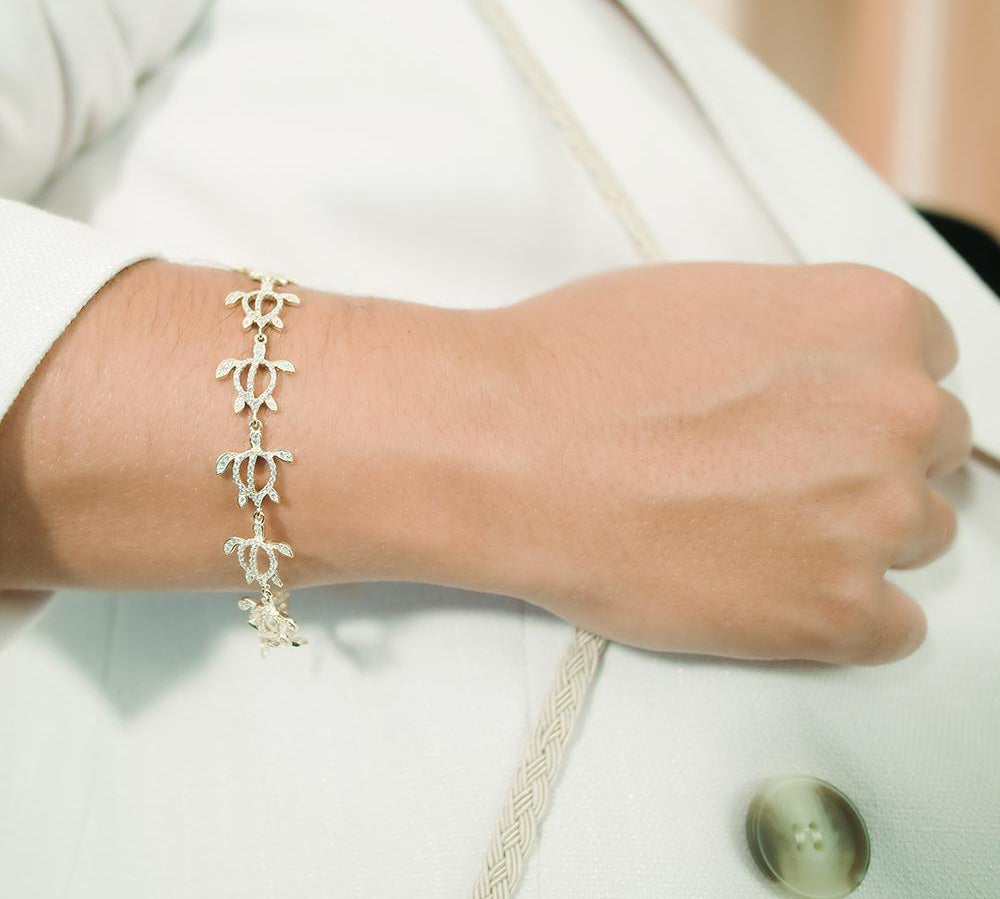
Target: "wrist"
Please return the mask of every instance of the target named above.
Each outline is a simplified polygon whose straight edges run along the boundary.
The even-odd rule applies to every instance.
[[[375,580],[410,580],[473,587],[481,530],[477,525],[496,459],[496,429],[501,418],[504,392],[492,349],[491,314],[440,308],[391,300],[298,290],[310,318],[294,338],[290,327],[286,336],[287,357],[302,361],[285,391],[280,417],[281,445],[295,446],[295,465],[288,467],[274,521],[297,554],[285,567],[296,585]]]

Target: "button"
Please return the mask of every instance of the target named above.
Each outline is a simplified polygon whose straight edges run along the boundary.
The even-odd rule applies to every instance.
[[[747,837],[753,858],[765,875],[792,895],[809,899],[839,899],[852,893],[866,876],[870,859],[870,841],[866,825],[856,806],[835,786],[817,778],[797,775],[769,780],[750,802],[746,822]]]

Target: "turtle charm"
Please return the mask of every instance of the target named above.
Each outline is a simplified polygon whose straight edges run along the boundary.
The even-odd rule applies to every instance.
[[[219,362],[215,376],[221,378],[232,372],[233,384],[237,395],[233,406],[234,412],[239,413],[246,407],[250,408],[252,415],[256,417],[262,404],[272,411],[277,411],[278,405],[272,394],[277,382],[277,371],[293,373],[295,369],[289,360],[271,360],[264,357],[268,337],[260,331],[255,338],[252,356],[243,359],[227,358]],[[270,376],[259,395],[255,391],[255,381],[257,373],[262,367]]]
[[[216,471],[222,475],[231,464],[233,480],[238,489],[238,504],[242,509],[249,498],[258,510],[265,498],[278,502],[279,496],[275,486],[277,471],[276,459],[288,462],[293,462],[293,454],[289,450],[267,451],[261,450],[261,439],[262,427],[254,427],[252,421],[249,436],[251,448],[238,453],[228,452],[222,454],[217,458]],[[263,486],[257,487],[254,474],[257,459],[262,459],[267,463],[268,476]],[[242,472],[245,465],[246,471],[245,477]]]
[[[289,557],[294,557],[293,549],[285,542],[267,542],[264,537],[264,514],[258,509],[254,514],[253,520],[254,528],[254,536],[249,538],[231,537],[225,542],[223,549],[227,555],[236,551],[238,560],[244,571],[247,583],[257,582],[264,586],[270,581],[281,587],[283,584],[277,573],[278,564],[276,552]],[[266,571],[260,572],[258,564],[258,556],[262,551],[269,562]]]
[[[265,656],[268,648],[282,645],[299,646],[308,642],[306,638],[296,636],[299,624],[287,613],[288,591],[272,592],[266,589],[260,598],[252,597],[243,597],[238,604],[239,609],[249,612],[247,622],[259,632],[261,640],[261,653]]]
[[[241,302],[244,313],[242,325],[245,330],[255,325],[262,331],[270,324],[280,331],[284,326],[281,314],[284,304],[299,305],[301,300],[294,294],[275,291],[275,287],[284,286],[290,283],[288,279],[280,276],[243,270],[247,275],[260,283],[260,288],[250,291],[234,291],[227,295],[224,304],[228,306]],[[265,313],[264,308],[267,301],[272,305]]]

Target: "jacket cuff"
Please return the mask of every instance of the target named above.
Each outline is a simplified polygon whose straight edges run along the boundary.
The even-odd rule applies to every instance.
[[[44,356],[83,306],[114,276],[129,265],[143,259],[162,257],[151,247],[106,235],[94,228],[38,209],[16,201],[0,199],[0,264],[4,272],[0,284],[0,308],[4,315],[6,336],[4,352],[0,357],[0,421]]]

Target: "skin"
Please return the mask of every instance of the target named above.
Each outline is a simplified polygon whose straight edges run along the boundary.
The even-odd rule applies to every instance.
[[[956,470],[971,454],[971,426],[964,406],[936,382],[955,366],[957,351],[950,328],[931,300],[895,275],[858,265],[772,266],[716,263],[657,265],[601,272],[497,310],[454,310],[294,287],[303,304],[286,312],[284,332],[269,331],[268,357],[291,359],[298,370],[279,379],[277,412],[264,411],[264,448],[293,450],[296,461],[279,469],[280,504],[267,504],[267,538],[290,542],[297,555],[280,563],[290,587],[369,580],[423,581],[516,596],[614,640],[646,648],[739,657],[875,664],[905,657],[924,640],[927,622],[918,603],[884,579],[888,569],[924,565],[944,552],[955,536],[956,514],[930,480]],[[240,308],[221,303],[228,291],[254,286],[238,273],[146,261],[124,271],[87,304],[43,360],[0,425],[0,455],[10,462],[0,505],[0,585],[18,600],[52,588],[241,590],[245,585],[237,562],[221,552],[226,537],[249,534],[250,509],[236,507],[232,482],[213,471],[220,452],[245,449],[247,413],[232,414],[232,382],[212,378],[217,361],[249,351]]]

